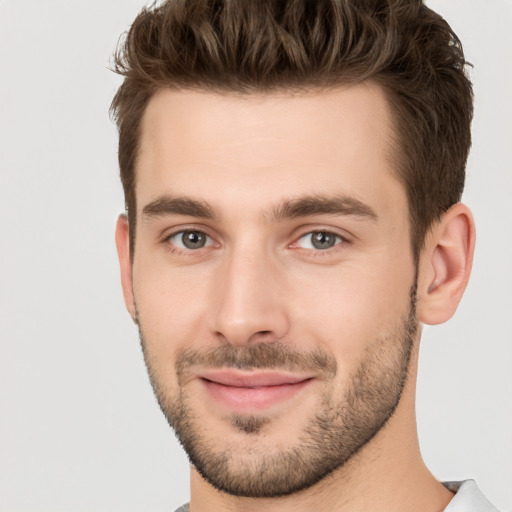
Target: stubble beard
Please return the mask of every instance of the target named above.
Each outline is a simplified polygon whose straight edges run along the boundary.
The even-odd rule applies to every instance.
[[[299,353],[278,342],[260,344],[241,348],[228,345],[202,353],[185,350],[176,361],[179,389],[177,396],[169,396],[164,390],[159,377],[153,369],[140,323],[139,326],[142,347],[152,386],[161,409],[195,468],[207,482],[220,491],[234,496],[258,498],[285,496],[309,488],[345,464],[361,451],[384,426],[395,411],[407,380],[411,356],[418,330],[416,314],[416,279],[411,289],[409,311],[391,333],[369,345],[343,397],[334,396],[333,386],[326,386],[316,411],[310,419],[293,445],[279,451],[257,450],[254,440],[271,420],[264,415],[246,415],[232,414],[229,418],[233,430],[250,438],[252,448],[232,449],[228,441],[223,444],[208,437],[206,424],[197,417],[191,406],[185,383],[188,370],[196,364],[245,369],[264,368],[296,370],[321,370],[327,382],[336,376],[336,360],[325,352]]]

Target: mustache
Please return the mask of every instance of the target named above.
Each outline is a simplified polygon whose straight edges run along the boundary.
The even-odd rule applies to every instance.
[[[229,368],[245,370],[262,369],[276,369],[289,371],[308,372],[322,375],[327,378],[336,376],[337,364],[334,357],[319,349],[315,349],[311,351],[298,351],[280,342],[269,342],[245,346],[236,346],[228,344],[200,351],[192,349],[185,349],[178,355],[175,364],[178,375],[184,373],[192,367],[223,368]]]

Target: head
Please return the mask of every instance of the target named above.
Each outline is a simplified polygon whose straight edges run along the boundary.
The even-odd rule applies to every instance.
[[[117,68],[126,78],[112,104],[120,132],[119,155],[128,216],[118,222],[117,239],[126,304],[139,327],[145,359],[159,404],[181,441],[198,473],[215,488],[232,495],[257,497],[285,495],[310,488],[386,438],[386,428],[396,435],[400,424],[411,424],[415,358],[421,322],[439,323],[453,314],[469,276],[473,238],[470,216],[458,201],[462,192],[465,162],[470,143],[471,87],[465,75],[461,47],[445,21],[417,1],[230,2],[198,0],[168,2],[140,13],[117,56]]]

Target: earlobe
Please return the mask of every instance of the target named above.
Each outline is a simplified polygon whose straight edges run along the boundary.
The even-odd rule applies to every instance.
[[[116,227],[115,238],[121,274],[121,280],[124,298],[127,309],[132,318],[135,322],[136,315],[134,298],[133,294],[132,263],[130,255],[130,241],[128,221],[126,215],[120,215],[117,221]]]
[[[460,203],[453,206],[443,215],[441,220],[433,229],[427,238],[420,264],[420,277],[418,289],[418,298],[417,311],[419,320],[426,324],[440,324],[452,317],[456,310],[468,283],[472,265],[475,242],[475,228],[472,215],[468,207]]]

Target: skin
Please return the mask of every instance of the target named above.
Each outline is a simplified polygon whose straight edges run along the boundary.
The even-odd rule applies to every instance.
[[[193,512],[251,510],[305,511],[315,509],[346,511],[443,511],[452,496],[430,473],[420,457],[416,430],[414,402],[420,324],[437,324],[453,316],[469,278],[474,244],[474,224],[468,208],[461,204],[454,205],[429,232],[417,269],[412,259],[406,192],[393,171],[390,141],[392,121],[384,94],[376,85],[366,84],[325,92],[239,96],[193,91],[159,91],[151,100],[143,117],[141,147],[136,169],[137,233],[134,255],[130,259],[128,227],[124,215],[118,220],[116,236],[126,306],[143,333],[146,361],[161,395],[173,399],[185,388],[196,427],[202,426],[207,445],[220,453],[230,447],[235,464],[249,454],[276,453],[296,445],[308,420],[319,411],[323,391],[343,400],[364,357],[376,349],[378,340],[390,338],[409,310],[411,289],[417,271],[417,329],[403,394],[390,419],[355,456],[320,482],[298,493],[272,498],[239,497],[218,491],[191,466],[191,508]],[[297,352],[320,350],[336,362],[336,375],[327,381],[312,372],[312,383],[298,394],[255,414],[266,417],[263,430],[252,436],[234,427],[225,408],[212,405],[211,397],[193,375],[180,382],[175,370],[176,360],[187,348],[201,353],[224,346],[247,347],[277,342]],[[350,209],[292,216],[277,215],[289,201],[309,196],[349,199]],[[191,198],[207,203],[214,216],[206,218],[203,212],[162,213],[162,196]],[[195,251],[180,246],[180,236],[170,236],[189,228],[208,234],[208,245]],[[316,230],[337,234],[336,244],[328,250],[314,250],[308,234]],[[351,199],[366,207],[365,215],[353,207]]]

